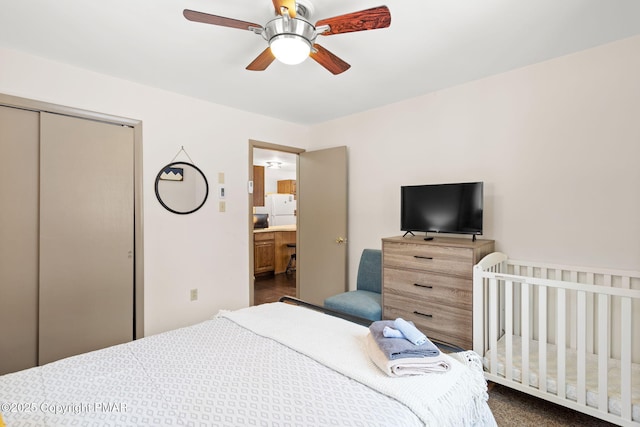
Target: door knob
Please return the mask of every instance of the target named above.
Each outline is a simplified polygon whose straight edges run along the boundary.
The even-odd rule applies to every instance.
[[[337,244],[341,244],[346,243],[347,239],[343,237],[337,237],[339,238],[335,238],[337,239],[335,240]]]

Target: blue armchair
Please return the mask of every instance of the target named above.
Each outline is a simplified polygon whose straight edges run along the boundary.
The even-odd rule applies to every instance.
[[[381,320],[382,315],[381,302],[382,271],[381,264],[381,250],[373,249],[364,249],[362,253],[359,265],[357,277],[357,290],[343,293],[329,297],[324,302],[324,307],[374,321]]]

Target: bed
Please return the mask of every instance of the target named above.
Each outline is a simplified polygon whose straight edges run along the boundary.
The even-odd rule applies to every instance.
[[[474,267],[473,302],[473,346],[476,353],[482,355],[486,379],[501,384],[622,426],[640,426],[640,272],[618,271],[596,268],[584,268],[518,261],[509,259],[507,255],[497,252],[486,256]]]
[[[0,413],[7,426],[28,426],[98,425],[113,426],[239,426],[246,425],[311,426],[318,425],[351,426],[496,425],[487,403],[486,383],[476,361],[468,354],[455,354],[452,359],[452,369],[445,374],[432,374],[402,378],[390,378],[375,367],[364,350],[367,327],[291,303],[277,302],[218,314],[210,320],[188,327],[148,337],[124,344],[60,360],[49,364],[0,377]]]

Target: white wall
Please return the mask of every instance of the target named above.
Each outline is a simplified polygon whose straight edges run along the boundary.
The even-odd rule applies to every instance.
[[[141,120],[143,124],[145,275],[145,331],[147,335],[197,322],[213,315],[220,309],[233,309],[249,305],[249,199],[246,188],[249,173],[248,156],[248,140],[252,139],[303,148],[308,140],[306,127],[232,109],[84,70],[12,50],[0,49],[0,93]],[[218,203],[214,193],[200,211],[190,215],[176,215],[164,210],[155,198],[154,179],[160,168],[171,161],[182,145],[194,162],[207,176],[212,187],[216,185],[219,172],[225,172],[226,190],[226,213],[217,212]],[[199,288],[199,301],[189,302],[191,288]],[[178,160],[189,160],[182,156]]]
[[[289,169],[281,169],[265,168],[265,194],[272,193],[277,193],[277,181],[282,180],[296,179],[296,172],[295,168],[291,170]]]
[[[145,318],[147,335],[199,321],[224,308],[231,309],[248,305],[248,198],[246,194],[248,138],[303,148],[348,145],[349,165],[349,229],[350,283],[354,287],[358,256],[364,247],[380,247],[380,238],[399,234],[399,189],[400,185],[481,180],[485,182],[485,238],[496,239],[497,248],[514,258],[640,270],[640,169],[637,164],[640,157],[640,55],[640,38],[637,37],[308,128],[220,106],[83,70],[15,51],[0,49],[0,93],[143,120],[145,261]],[[226,173],[227,213],[218,213],[216,199],[211,199],[201,211],[184,217],[164,211],[154,198],[153,181],[159,168],[169,162],[182,146],[214,183],[219,172]],[[189,289],[199,287],[199,302],[189,303]]]
[[[567,264],[640,270],[640,36],[383,107],[311,127],[312,149],[340,145],[348,145],[349,165],[349,227],[350,287],[354,287],[358,259],[363,248],[380,248],[380,238],[400,234],[400,185],[473,181],[485,181],[485,238],[496,240],[496,247],[513,258]]]

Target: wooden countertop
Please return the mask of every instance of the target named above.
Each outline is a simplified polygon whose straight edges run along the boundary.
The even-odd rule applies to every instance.
[[[271,226],[267,228],[261,229],[254,229],[254,234],[257,233],[273,232],[282,231],[296,231],[296,225],[282,225],[280,226]]]

